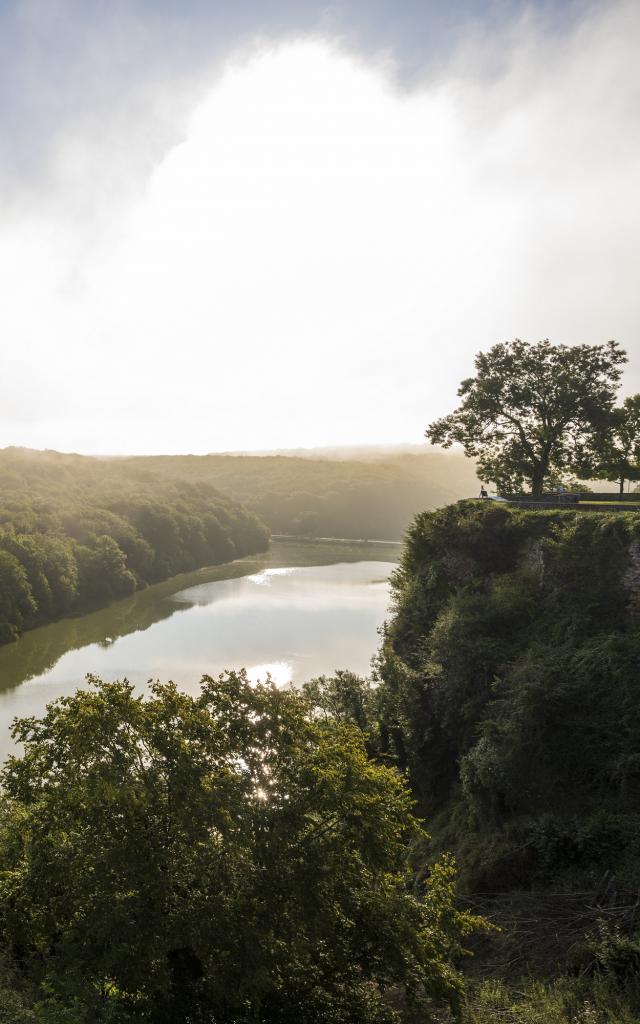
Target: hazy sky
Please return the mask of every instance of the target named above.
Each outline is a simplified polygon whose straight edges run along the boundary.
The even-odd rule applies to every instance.
[[[428,421],[453,409],[458,381],[471,372],[474,352],[509,338],[596,343],[615,337],[631,354],[625,390],[640,390],[639,248],[640,244],[640,4],[631,2],[533,4],[414,0],[273,0],[140,0],[3,0],[0,7],[0,443],[89,452],[187,452],[420,440]]]

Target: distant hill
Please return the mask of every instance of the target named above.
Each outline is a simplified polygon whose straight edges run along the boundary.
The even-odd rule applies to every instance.
[[[304,454],[173,456],[136,457],[129,462],[170,477],[210,483],[257,514],[274,533],[373,539],[400,539],[416,513],[477,494],[478,484],[473,463],[458,453],[441,452],[416,446],[416,451],[390,451],[374,448],[358,449],[358,458],[347,455],[354,449],[313,451]]]
[[[216,455],[248,456],[259,457],[280,456],[337,461],[378,461],[400,455],[412,454],[425,455],[434,455],[434,450],[427,444],[401,444],[323,446],[307,448],[298,448],[263,450],[253,450],[214,452],[207,454]]]

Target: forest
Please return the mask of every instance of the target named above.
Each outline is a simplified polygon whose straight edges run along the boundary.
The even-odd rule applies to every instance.
[[[578,878],[593,884],[607,868],[615,873],[621,886],[631,885],[640,863],[640,776],[637,753],[640,717],[634,671],[640,660],[638,617],[640,609],[640,522],[634,513],[573,514],[561,511],[536,512],[470,502],[416,517],[394,578],[395,614],[387,627],[380,663],[394,752],[410,773],[421,807],[431,814],[434,843],[448,844],[462,819],[466,828],[455,843],[469,885],[486,890]],[[573,781],[569,793],[563,782],[568,776]]]
[[[0,1024],[640,1024],[640,310],[637,275],[640,241],[640,0],[0,0]]]
[[[420,812],[428,817],[431,839],[415,853],[418,870],[445,850],[455,853],[466,903],[503,929],[479,942],[471,971],[469,1020],[545,1021],[632,1022],[640,1015],[638,889],[640,873],[640,705],[637,668],[640,663],[640,518],[633,513],[587,514],[525,510],[471,501],[419,516],[408,533],[401,564],[393,580],[395,603],[380,652],[378,688],[369,691],[369,747],[407,770]]]
[[[50,704],[44,718],[18,720],[13,733],[23,749],[4,766],[0,826],[0,1018],[21,1024],[170,1024],[298,1024],[639,1024],[640,1010],[637,878],[640,873],[640,718],[636,670],[640,660],[640,522],[634,513],[539,512],[470,499],[414,518],[393,583],[394,603],[371,678],[344,671],[306,683],[301,692],[251,684],[242,670],[202,679],[199,696],[186,695],[174,684],[156,684],[143,696],[128,683],[91,680],[88,688]]]
[[[97,459],[85,456],[7,448],[0,451],[0,644],[15,640],[23,630],[66,616],[82,614],[171,576],[267,549],[270,532],[303,536],[330,536],[364,539],[399,539],[417,511],[471,492],[476,486],[472,468],[461,456],[435,452],[347,459],[276,456],[192,456]]]
[[[19,449],[5,449],[0,452],[0,644],[13,640],[24,630],[66,615],[84,613],[169,576],[267,549],[270,532],[256,516],[203,481],[187,481],[166,477],[140,465]]]
[[[430,450],[407,453],[389,453],[375,449],[367,453],[352,452],[346,458],[330,453],[324,456],[276,455],[255,456],[245,455],[170,456],[136,458],[135,463],[170,476],[210,483],[257,514],[275,534],[363,539],[400,540],[416,513],[476,494],[478,487],[474,463],[460,454]]]

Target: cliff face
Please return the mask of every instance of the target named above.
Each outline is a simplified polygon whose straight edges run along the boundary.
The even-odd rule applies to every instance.
[[[467,883],[479,889],[570,882],[595,885],[605,870],[614,871],[622,884],[637,885],[640,856],[640,515],[634,513],[587,514],[565,511],[524,511],[513,507],[464,502],[418,516],[409,532],[402,562],[394,580],[395,606],[383,649],[381,672],[389,725],[399,755],[409,768],[423,813],[429,818],[435,845],[457,849]]]

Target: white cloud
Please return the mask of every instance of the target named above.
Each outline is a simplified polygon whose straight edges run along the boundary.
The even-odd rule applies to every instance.
[[[194,112],[180,145],[168,151],[127,213],[108,195],[89,235],[76,219],[21,215],[0,235],[0,267],[6,295],[0,314],[3,442],[92,451],[188,451],[419,439],[427,421],[451,408],[459,378],[469,372],[474,351],[514,335],[570,342],[617,339],[632,349],[638,332],[634,272],[640,215],[635,199],[640,163],[636,74],[631,56],[640,36],[640,16],[625,3],[585,23],[561,44],[524,25],[497,41],[474,43],[434,79],[409,93],[396,88],[389,67],[363,62],[323,40],[299,40],[232,63]],[[502,73],[489,75],[497,46],[506,47]],[[73,140],[68,139],[68,173],[78,173]]]

